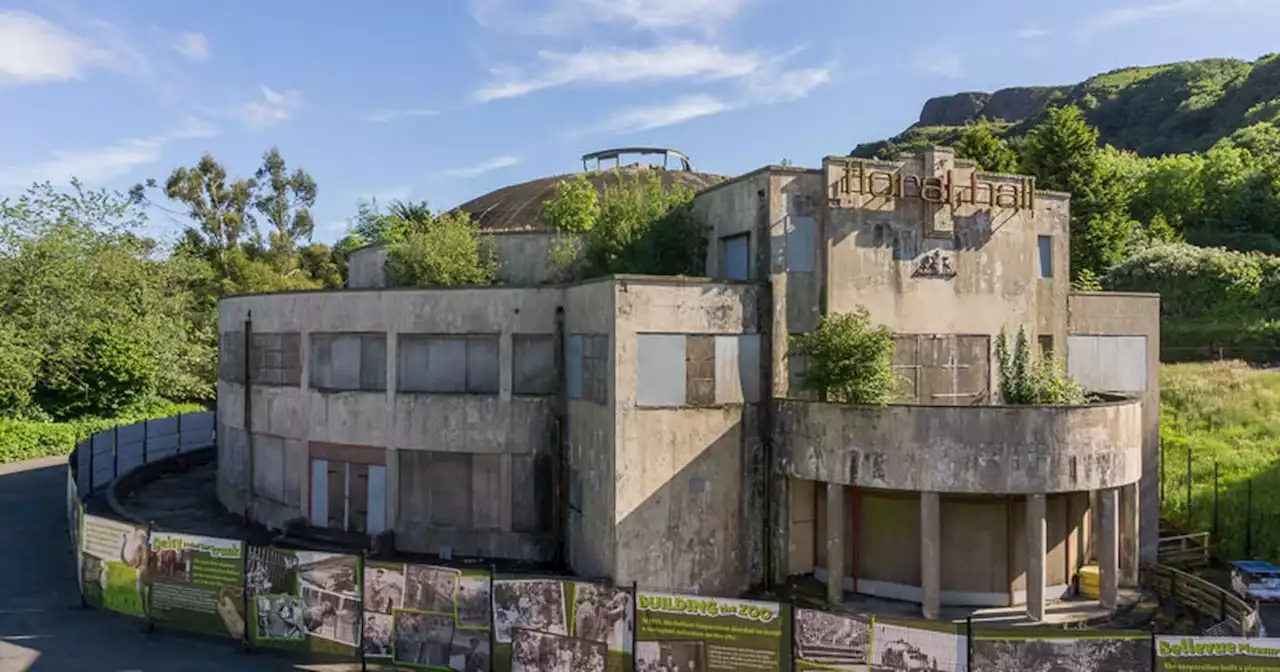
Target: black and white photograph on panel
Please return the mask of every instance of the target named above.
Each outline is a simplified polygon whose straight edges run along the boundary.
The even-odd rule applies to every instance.
[[[454,625],[454,618],[450,616],[396,610],[394,614],[394,643],[393,660],[398,663],[440,667],[448,667],[450,663]]]
[[[264,595],[256,597],[256,633],[258,639],[287,640],[301,640],[305,638],[303,627],[303,605],[299,598],[288,595]]]
[[[564,585],[561,581],[546,579],[524,580],[494,580],[493,585],[493,600],[495,636],[499,643],[510,643],[514,627],[560,635],[568,635],[565,608]]]
[[[605,672],[607,653],[606,644],[548,633],[514,628],[512,632],[512,672]]]
[[[815,609],[795,608],[794,616],[795,659],[827,669],[863,671],[867,669],[872,627],[868,619],[850,614],[839,614]]]
[[[299,583],[301,587],[309,587],[353,598],[358,597],[359,583],[357,574],[358,556],[306,551],[294,551],[297,557]]]
[[[705,646],[703,642],[675,640],[676,641],[645,641],[636,643],[635,664],[637,672],[667,672],[667,670],[685,672],[703,672],[708,669],[706,665]]]
[[[301,588],[303,609],[303,624],[307,633],[313,636],[356,647],[359,621],[359,607],[354,597],[318,589],[304,583]]]
[[[452,642],[451,660],[450,665],[451,669],[461,672],[488,672],[490,668],[491,651],[489,634],[488,630],[472,630],[455,629]]]
[[[403,565],[390,565],[367,563],[364,569],[364,611],[391,615],[394,609],[403,608],[404,604],[405,569]]]
[[[1125,633],[1117,631],[1113,633],[1068,637],[1034,637],[1011,634],[1001,637],[991,637],[989,633],[977,634],[972,644],[973,656],[970,669],[997,672],[1024,672],[1031,671],[1062,672],[1084,670],[1102,672],[1138,672],[1150,669],[1151,642],[1149,633]]]
[[[419,611],[454,615],[454,594],[456,583],[460,573],[458,570],[442,567],[423,565],[408,565],[406,569],[404,608]]]
[[[630,652],[631,636],[634,627],[633,596],[627,591],[603,584],[589,583],[576,583],[573,616],[574,627],[573,635],[579,638],[605,643],[608,650]]]
[[[298,580],[297,570],[298,560],[292,553],[282,552],[273,547],[249,546],[247,554],[246,579],[250,595],[260,595],[294,593]]]
[[[393,617],[389,614],[366,612],[363,619],[363,652],[366,657],[373,658],[388,658],[392,656]]]
[[[913,670],[951,672],[959,672],[966,669],[967,640],[950,624],[938,624],[936,629],[931,629],[922,621],[919,627],[877,621],[873,626],[871,660],[870,669],[876,672],[884,671]]]
[[[455,597],[457,624],[458,628],[480,628],[487,629],[490,625],[490,617],[491,601],[490,588],[491,578],[486,575],[460,575],[456,581]]]

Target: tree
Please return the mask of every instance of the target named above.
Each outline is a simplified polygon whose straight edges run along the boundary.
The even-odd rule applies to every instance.
[[[195,220],[212,257],[225,273],[227,252],[236,247],[247,237],[251,238],[256,232],[256,224],[249,210],[258,184],[254,179],[236,180],[227,185],[227,170],[207,152],[196,165],[190,168],[178,167],[172,172],[165,185],[166,195],[186,206],[191,219]],[[188,240],[195,241],[189,235]]]
[[[387,259],[385,270],[389,285],[404,287],[439,287],[492,284],[496,278],[497,265],[493,257],[490,243],[466,213],[436,215],[427,229],[413,229],[387,247]]]
[[[954,147],[957,156],[975,161],[980,169],[986,171],[1008,173],[1016,172],[1018,165],[1018,155],[1008,143],[994,134],[989,123],[984,120],[967,123]]]
[[[1026,405],[1041,404],[1064,405],[1081,404],[1085,402],[1084,390],[1066,375],[1055,360],[1047,356],[1037,358],[1032,355],[1025,330],[1020,326],[1012,352],[1010,349],[1006,331],[1002,329],[997,339],[996,354],[1000,377],[999,392],[1001,403],[1009,405]]]
[[[254,200],[254,206],[264,217],[272,229],[269,235],[270,248],[277,257],[294,254],[300,240],[310,241],[315,226],[309,209],[314,207],[317,195],[316,184],[310,175],[300,168],[289,173],[284,159],[277,148],[273,147],[264,154],[262,165],[255,174],[256,182],[266,188],[265,192],[259,194]]]
[[[803,388],[816,394],[820,401],[850,404],[884,405],[897,395],[898,381],[892,369],[894,346],[891,331],[885,325],[873,325],[868,310],[860,307],[851,313],[824,315],[815,331],[794,337],[790,355],[804,357],[805,369],[801,379]]]

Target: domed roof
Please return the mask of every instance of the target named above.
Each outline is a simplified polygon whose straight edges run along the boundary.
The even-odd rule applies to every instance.
[[[540,218],[543,202],[554,198],[556,187],[562,181],[573,179],[576,174],[568,173],[529,181],[497,189],[457,206],[454,210],[466,212],[484,230],[545,230],[549,227]],[[664,186],[669,188],[674,184],[682,184],[695,191],[714,185],[727,177],[692,171],[683,155],[670,150],[650,150],[639,148],[622,150],[608,150],[583,156],[584,166],[589,159],[616,158],[621,153],[659,153],[667,151],[681,158],[682,170],[667,170],[662,167],[638,163],[609,169],[589,171],[584,174],[601,195],[606,186],[617,183],[621,177],[651,171],[660,175]]]

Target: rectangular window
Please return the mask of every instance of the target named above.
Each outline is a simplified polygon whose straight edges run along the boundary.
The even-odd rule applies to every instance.
[[[554,336],[548,335],[538,335],[516,334],[513,338],[513,394],[522,395],[546,395],[555,393],[556,387],[555,352]]]
[[[1039,263],[1039,278],[1053,278],[1053,247],[1052,243],[1053,237],[1046,235],[1037,236],[1038,255]]]
[[[251,384],[279,386],[299,386],[301,377],[301,334],[296,332],[289,333],[252,333],[250,345],[250,372]]]
[[[411,393],[476,394],[496,394],[498,390],[498,335],[415,335],[400,335],[398,347],[397,391]]]
[[[720,242],[720,256],[721,276],[726,279],[735,280],[750,280],[749,248],[750,233],[744,233],[723,238]]]
[[[584,399],[600,404],[607,404],[608,394],[608,348],[609,340],[607,335],[599,334],[593,334],[584,336],[583,343],[582,376],[582,395]]]
[[[1053,357],[1053,335],[1040,335],[1037,338],[1041,356],[1044,358],[1049,359]]]
[[[691,406],[701,406],[714,405],[716,396],[715,381],[715,340],[714,336],[691,335],[685,337],[686,360],[685,364],[686,384],[685,383],[686,395],[685,403]]]
[[[384,391],[386,387],[386,335],[381,333],[312,333],[310,337],[310,388],[324,391]]]
[[[314,442],[309,444],[311,481],[310,520],[314,526],[371,534],[381,533],[385,528],[386,493],[385,488],[385,449],[376,447],[333,444]]]
[[[224,381],[236,383],[243,383],[244,373],[244,364],[243,357],[244,343],[243,332],[237,331],[221,332],[219,340],[219,378]]]
[[[687,357],[685,336],[677,334],[637,334],[637,380],[636,403],[640,406],[683,406],[686,402],[686,367]]]

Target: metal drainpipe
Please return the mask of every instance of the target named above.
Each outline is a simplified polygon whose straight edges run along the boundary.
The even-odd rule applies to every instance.
[[[252,410],[252,394],[251,381],[252,359],[252,313],[250,310],[244,323],[244,342],[243,346],[244,360],[243,364],[244,384],[244,427],[246,439],[246,449],[248,461],[247,468],[247,481],[246,488],[247,496],[245,510],[245,526],[249,524],[252,513],[252,504],[254,496],[254,463]]]
[[[555,316],[553,341],[556,388],[555,415],[552,450],[553,511],[552,522],[557,566],[563,567],[567,564],[568,552],[567,532],[569,517],[569,504],[565,486],[565,476],[568,471],[567,458],[569,451],[567,431],[567,388],[564,346],[564,322],[565,318],[563,306],[557,306]]]

